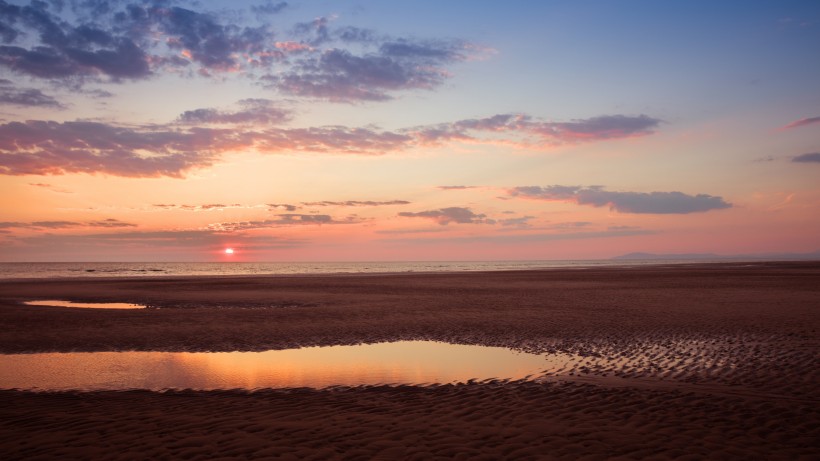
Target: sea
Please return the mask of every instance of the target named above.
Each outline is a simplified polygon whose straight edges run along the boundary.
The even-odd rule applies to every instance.
[[[562,268],[629,267],[690,263],[718,262],[699,260],[624,260],[606,259],[600,260],[492,261],[436,261],[390,262],[184,262],[165,262],[161,263],[131,262],[116,263],[112,262],[22,262],[0,263],[0,279],[46,278],[140,277],[145,276],[224,276],[269,275],[343,274],[412,273],[532,270]]]

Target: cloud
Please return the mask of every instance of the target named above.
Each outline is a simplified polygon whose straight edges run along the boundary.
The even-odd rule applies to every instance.
[[[437,228],[425,228],[423,229],[396,229],[378,230],[374,232],[377,234],[387,234],[392,235],[396,234],[400,235],[407,234],[430,233],[436,233],[445,231],[445,229]]]
[[[416,217],[430,219],[441,225],[447,225],[451,223],[468,224],[494,224],[496,221],[487,218],[485,214],[477,214],[468,208],[460,207],[448,207],[435,210],[431,210],[418,212],[401,212],[397,215],[404,217]]]
[[[447,237],[387,238],[380,241],[409,245],[424,245],[437,244],[442,245],[465,244],[483,244],[506,245],[527,244],[554,241],[577,240],[624,237],[657,234],[656,230],[626,229],[624,230],[590,231],[576,232],[546,233],[522,233],[514,234],[508,233],[492,235],[457,236]]]
[[[438,186],[435,188],[442,190],[458,190],[473,189],[478,187],[476,186],[454,185],[453,185],[451,186]]]
[[[462,41],[439,41],[417,42],[406,39],[382,43],[377,50],[358,55],[346,49],[334,48],[327,49],[318,54],[302,58],[293,69],[278,75],[269,75],[264,78],[268,85],[288,94],[324,99],[335,102],[380,101],[392,99],[390,92],[414,89],[432,89],[441,85],[450,75],[443,66],[465,60],[469,50]],[[317,35],[310,44],[317,45],[331,40],[327,32],[321,32],[325,26],[314,26]],[[374,36],[357,31],[356,41],[366,42],[375,40]],[[344,40],[353,41],[355,36],[348,30]]]
[[[302,202],[302,205],[306,206],[321,207],[333,206],[344,207],[380,206],[401,205],[406,205],[412,203],[404,200],[378,201],[360,201],[350,200],[348,201],[330,201],[308,202]]]
[[[385,206],[406,205],[412,202],[401,200],[379,201],[363,201],[349,200],[347,201],[329,201],[303,202],[299,205],[272,203],[261,205],[245,205],[237,203],[231,204],[215,203],[194,205],[186,204],[171,204],[167,203],[153,204],[152,207],[167,210],[174,210],[198,212],[199,211],[221,211],[226,209],[237,208],[249,209],[256,208],[266,208],[270,211],[276,211],[283,210],[289,212],[293,212],[303,207],[368,207]],[[325,215],[281,214],[279,218],[285,218],[275,221],[280,224],[291,224],[297,221],[300,223],[313,223],[318,222],[312,219],[313,216],[319,216],[318,221],[328,222]],[[270,221],[268,224],[274,223],[274,221]]]
[[[338,154],[379,155],[446,142],[503,143],[540,148],[544,146],[579,141],[574,133],[564,140],[562,133],[542,134],[544,123],[525,115],[502,115],[479,119],[460,120],[449,124],[390,131],[369,127],[325,126],[300,128],[271,127],[266,124],[284,121],[290,113],[273,107],[269,100],[240,100],[241,110],[233,112],[213,109],[202,109],[186,112],[175,123],[138,126],[124,126],[101,122],[81,121],[60,122],[37,120],[0,124],[0,175],[56,175],[73,173],[104,174],[128,177],[183,177],[191,170],[209,167],[221,159],[226,152],[253,151],[265,154],[304,152]],[[635,136],[649,133],[640,129],[660,122],[645,116],[634,117],[638,121],[624,122],[627,116],[613,116],[621,128],[614,131],[598,117],[586,120],[599,120],[588,124],[583,141],[610,139],[614,136]],[[461,189],[475,186],[441,186],[442,189]],[[630,126],[635,129],[627,134],[622,126]]]
[[[450,123],[417,127],[409,130],[420,143],[435,144],[451,141],[478,142],[489,142],[498,141],[530,148],[573,143],[596,141],[652,135],[662,121],[644,114],[635,116],[619,114],[598,116],[586,119],[579,119],[567,122],[552,122],[540,120],[525,114],[498,114],[490,117],[478,119],[466,119]]]
[[[260,16],[277,14],[290,6],[287,2],[275,2],[268,0],[265,4],[251,6],[251,11]]]
[[[166,43],[170,49],[179,51],[184,58],[200,65],[202,69],[214,71],[228,71],[237,69],[239,65],[238,55],[243,54],[264,56],[265,46],[265,38],[268,34],[266,27],[252,28],[220,24],[215,16],[179,7],[150,7],[143,10],[145,16],[155,21],[161,31],[169,36]]]
[[[101,29],[89,22],[75,27],[64,18],[50,10],[47,3],[33,0],[28,6],[11,5],[3,2],[3,18],[0,22],[4,44],[18,43],[25,46],[6,45],[0,46],[0,65],[21,74],[48,79],[64,79],[105,76],[114,81],[126,78],[145,78],[151,74],[148,54],[130,38]],[[17,40],[23,37],[36,37],[36,40]]]
[[[254,79],[261,75],[265,84],[283,93],[338,102],[391,100],[393,92],[416,89],[432,89],[441,85],[450,75],[448,67],[480,52],[481,48],[460,40],[420,39],[383,35],[368,29],[346,26],[335,28],[330,24],[334,18],[319,17],[310,22],[298,23],[291,29],[272,30],[266,16],[281,13],[289,3],[270,1],[244,9],[264,25],[252,26],[239,24],[247,15],[239,12],[231,18],[204,10],[201,4],[166,0],[134,2],[71,1],[72,15],[62,12],[62,3],[33,0],[26,5],[13,5],[0,0],[0,67],[24,76],[70,83],[76,87],[94,81],[117,82],[146,79],[166,71],[192,76],[210,77],[225,73],[242,72]],[[274,32],[283,37],[274,41]]]
[[[338,28],[335,32],[335,38],[343,42],[350,43],[377,43],[380,39],[378,35],[374,30],[350,26]]]
[[[152,130],[122,127],[102,123],[81,121],[69,122],[27,121],[0,124],[0,174],[15,175],[55,175],[71,173],[102,173],[130,177],[156,177],[160,176],[181,177],[186,171],[211,165],[215,159],[214,149],[227,149],[236,142],[225,132],[194,129],[187,131],[174,131],[166,129]]]
[[[69,194],[73,193],[72,191],[65,189],[53,186],[53,185],[46,183],[29,183],[29,185],[36,187],[44,188],[56,193],[60,193]]]
[[[295,205],[287,204],[276,204],[270,203],[272,204],[265,204],[269,207],[269,211],[281,209],[291,212],[296,210],[301,207],[299,207]]]
[[[277,107],[273,101],[266,99],[244,99],[237,103],[242,109],[232,112],[210,108],[198,109],[185,112],[179,116],[177,123],[191,125],[218,124],[246,125],[244,124],[265,125],[280,124],[291,119],[291,111]]]
[[[135,224],[124,222],[114,219],[106,219],[101,221],[94,221],[86,223],[87,226],[94,227],[119,228],[134,227],[138,226]]]
[[[641,228],[637,226],[622,225],[618,225],[616,226],[608,226],[607,229],[609,231],[627,231],[640,230]]]
[[[530,227],[529,221],[535,218],[534,216],[522,216],[522,217],[502,219],[497,222],[502,226],[509,227],[517,227],[521,228],[526,227]]]
[[[532,216],[527,216],[523,218],[514,218],[506,220],[501,220],[498,222],[505,226],[498,230],[501,232],[517,232],[523,229],[526,229],[531,231],[540,230],[558,231],[562,232],[569,231],[577,231],[584,228],[588,228],[594,224],[594,223],[587,221],[561,222],[547,224],[536,227],[534,227],[528,223],[530,219],[536,219]]]
[[[85,121],[62,122],[30,120],[25,122],[12,122],[0,125],[0,174],[13,175],[56,175],[74,173],[100,173],[129,177],[182,177],[190,170],[212,166],[226,151],[253,150],[263,153],[322,152],[320,153],[379,155],[412,146],[412,139],[407,135],[365,128],[353,128],[338,126],[287,129],[273,128],[263,130],[193,127],[183,128],[173,125],[154,125],[142,127],[125,126]]]
[[[552,224],[548,227],[551,229],[560,230],[573,229],[577,229],[587,227],[592,225],[594,223],[587,221],[575,221],[571,222],[561,222]]]
[[[644,115],[633,116],[621,115],[606,115],[602,116],[559,123],[543,123],[534,125],[533,130],[547,138],[552,137],[566,141],[582,141],[592,139],[596,140],[622,138],[651,134],[660,123],[660,120]]]
[[[45,221],[23,222],[0,222],[0,229],[5,229],[16,228],[42,230],[46,229],[53,230],[70,228],[89,227],[121,228],[128,227],[136,227],[136,224],[120,221],[116,219],[104,219],[106,220],[84,222],[66,221]]]
[[[295,151],[328,153],[380,155],[389,152],[405,149],[413,145],[413,140],[410,136],[390,131],[380,131],[369,128],[354,128],[342,126],[325,126],[321,127],[283,129],[271,129],[249,134],[256,141],[255,148],[262,152],[291,152]]]
[[[792,122],[782,127],[788,129],[795,128],[815,124],[820,123],[820,116],[812,117],[800,119]]]
[[[729,208],[733,205],[726,202],[720,197],[703,194],[689,195],[679,192],[623,192],[607,191],[599,186],[584,187],[580,186],[571,186],[554,185],[544,187],[534,186],[518,187],[508,190],[509,196],[541,200],[569,202],[596,207],[607,206],[611,209],[623,213],[654,214],[684,214]]]
[[[354,216],[349,217],[343,220],[336,220],[331,215],[311,214],[279,214],[276,219],[246,221],[213,223],[208,225],[208,229],[223,232],[234,232],[254,229],[286,227],[297,225],[321,225],[344,224],[350,224],[362,222]]]
[[[251,208],[240,204],[206,204],[198,205],[176,204],[152,204],[153,207],[167,210],[198,211],[211,211],[215,210],[219,211],[230,208]]]
[[[792,162],[807,163],[813,163],[820,162],[820,151],[815,153],[807,153],[796,156],[792,158]]]
[[[57,109],[65,108],[54,97],[44,94],[41,90],[33,88],[16,88],[12,81],[4,79],[0,79],[0,104],[6,104],[27,107],[47,107]]]
[[[83,226],[80,222],[66,221],[37,221],[35,222],[0,222],[0,228],[6,229],[15,228],[38,229],[60,229]]]
[[[294,34],[298,37],[300,37],[312,46],[317,46],[323,44],[332,40],[328,25],[335,17],[330,18],[326,17],[317,17],[312,20],[313,21],[297,23],[293,28]]]

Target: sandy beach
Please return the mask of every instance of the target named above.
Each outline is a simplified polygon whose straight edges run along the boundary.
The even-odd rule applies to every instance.
[[[0,451],[5,459],[776,459],[816,459],[820,454],[820,263],[745,263],[468,273],[299,276],[183,277],[22,280],[0,281],[0,353],[91,351],[247,351],[419,339],[504,347],[528,352],[573,354],[576,358],[564,371],[548,373],[535,382],[418,386],[368,386],[322,390],[202,391],[45,392],[0,391]],[[35,299],[138,303],[150,306],[140,310],[82,309],[21,305]]]

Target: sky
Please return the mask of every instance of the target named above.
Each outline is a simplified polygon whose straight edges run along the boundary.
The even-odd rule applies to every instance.
[[[604,259],[632,252],[746,254],[815,252],[820,245],[820,1],[717,1],[354,1],[0,0],[0,261],[332,261]]]

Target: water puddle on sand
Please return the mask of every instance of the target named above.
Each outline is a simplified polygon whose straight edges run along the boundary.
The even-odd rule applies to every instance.
[[[88,308],[111,309],[143,309],[148,306],[138,304],[124,303],[87,303],[57,300],[38,300],[24,302],[25,305],[40,306],[66,307],[77,308]]]
[[[318,347],[258,352],[104,352],[13,354],[0,355],[0,389],[53,390],[198,389],[203,390],[305,387],[322,388],[335,385],[422,384],[464,382],[469,380],[508,379],[516,380],[536,376],[563,366],[570,360],[570,356],[529,354],[498,347],[459,345],[426,341],[401,341],[365,345]]]

